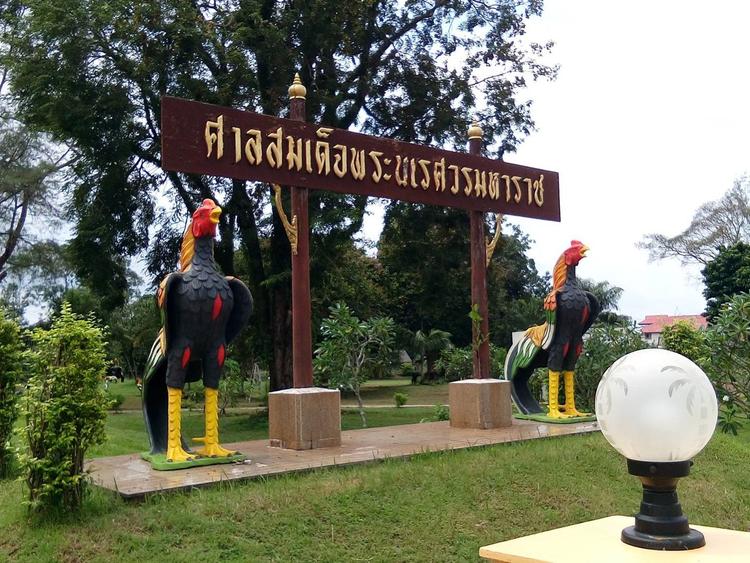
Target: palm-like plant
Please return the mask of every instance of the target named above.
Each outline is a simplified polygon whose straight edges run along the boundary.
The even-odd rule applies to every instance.
[[[419,371],[423,374],[422,368],[426,363],[426,374],[433,373],[433,367],[435,362],[439,356],[441,351],[452,346],[450,339],[452,335],[449,332],[438,329],[431,329],[428,334],[419,329],[415,334],[413,344],[418,357],[420,366]]]

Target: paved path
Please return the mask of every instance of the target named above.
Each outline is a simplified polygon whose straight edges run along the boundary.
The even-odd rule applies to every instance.
[[[309,470],[322,467],[354,464],[389,458],[406,457],[424,452],[460,449],[501,443],[599,431],[597,422],[554,425],[514,419],[512,427],[485,430],[451,428],[447,421],[342,431],[342,446],[337,447],[298,451],[270,447],[267,439],[229,444],[224,446],[240,451],[249,457],[248,461],[230,465],[220,465],[172,471],[155,471],[136,454],[93,459],[87,463],[95,484],[118,493],[125,498],[138,498],[150,493],[182,490],[228,481]]]

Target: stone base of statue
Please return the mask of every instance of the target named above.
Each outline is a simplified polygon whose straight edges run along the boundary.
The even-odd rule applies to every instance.
[[[269,436],[270,446],[298,450],[340,446],[341,442],[341,426],[340,391],[322,388],[311,387],[307,388],[288,389],[269,393],[268,405],[269,411]]]
[[[466,428],[487,429],[511,426],[512,422],[510,382],[503,380],[487,378],[489,379],[470,379],[449,383],[450,425],[457,428]]]

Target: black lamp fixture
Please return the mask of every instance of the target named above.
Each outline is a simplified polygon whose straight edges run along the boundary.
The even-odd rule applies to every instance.
[[[617,360],[604,374],[597,389],[595,410],[602,433],[612,446],[627,458],[628,472],[642,480],[643,492],[640,510],[635,517],[635,524],[624,529],[621,535],[622,542],[638,547],[657,550],[687,550],[705,546],[704,534],[691,528],[679,502],[676,490],[678,479],[689,475],[693,457],[703,449],[715,430],[718,410],[715,392],[704,372],[690,360],[676,353],[659,349],[647,349],[631,353]]]

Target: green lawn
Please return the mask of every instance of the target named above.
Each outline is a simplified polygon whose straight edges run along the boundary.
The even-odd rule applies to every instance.
[[[213,560],[242,561],[476,561],[480,545],[613,514],[631,514],[639,508],[640,483],[626,472],[624,460],[597,434],[494,446],[479,449],[421,455],[408,460],[392,460],[360,466],[331,469],[163,496],[156,495],[141,503],[127,503],[101,491],[94,491],[81,516],[52,521],[29,521],[19,503],[22,493],[20,482],[0,482],[0,561],[190,561]],[[739,438],[717,435],[696,461],[692,475],[680,483],[681,502],[692,522],[741,530],[750,528],[750,442],[746,434]]]
[[[448,384],[422,385],[412,385],[409,378],[395,378],[390,379],[368,381],[363,385],[362,392],[363,401],[365,405],[394,405],[393,394],[397,392],[406,393],[409,397],[406,405],[433,405],[437,403],[448,404]],[[122,383],[118,382],[110,384],[109,391],[112,395],[121,395],[125,398],[121,408],[125,410],[139,410],[141,406],[140,394],[133,380],[127,380]],[[354,405],[356,400],[352,392],[343,392],[342,397],[342,404],[349,405]],[[237,406],[256,406],[260,404],[258,398],[254,397],[249,403],[242,403]],[[200,390],[202,387],[200,383],[191,384],[193,390]]]

